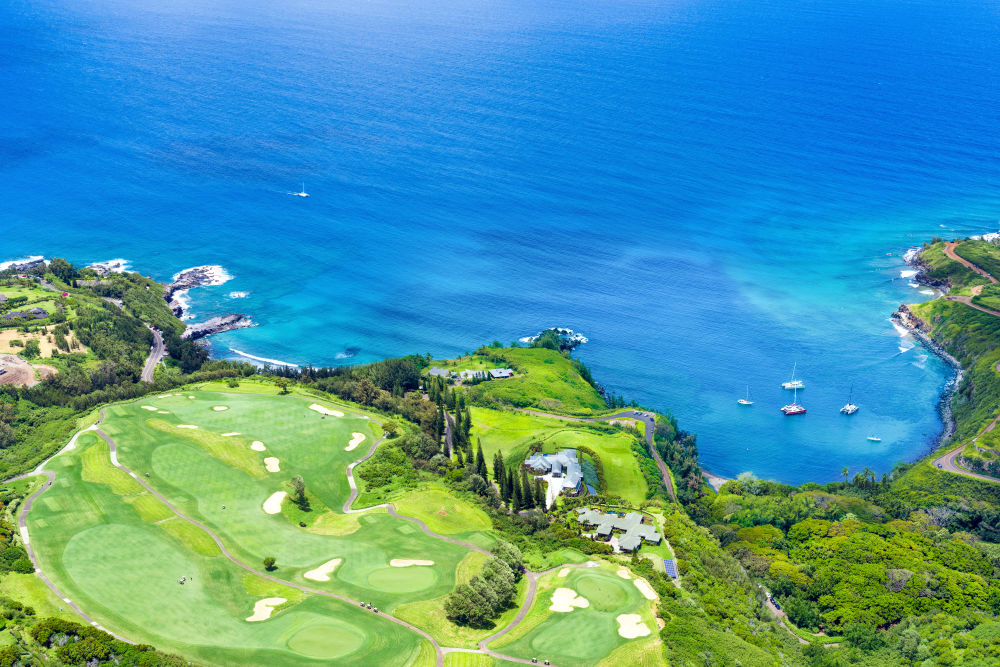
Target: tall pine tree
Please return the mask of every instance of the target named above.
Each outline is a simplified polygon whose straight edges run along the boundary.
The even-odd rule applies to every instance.
[[[505,483],[506,474],[503,459],[501,454],[498,450],[494,455],[493,464],[493,478],[497,485],[501,491],[501,494]]]
[[[529,508],[534,506],[534,497],[529,483],[526,469],[522,466],[521,471],[521,497],[525,508]]]
[[[479,442],[476,454],[476,473],[485,480],[488,479],[487,467],[485,461],[484,454],[482,449],[481,442]]]
[[[535,478],[534,483],[534,498],[536,507],[542,508],[546,508],[546,496],[540,479]]]

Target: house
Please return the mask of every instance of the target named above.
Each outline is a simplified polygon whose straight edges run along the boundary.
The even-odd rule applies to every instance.
[[[557,496],[563,493],[570,495],[578,495],[584,490],[583,473],[577,451],[572,449],[566,449],[550,454],[534,454],[525,460],[524,465],[537,476],[548,483],[547,506],[551,506]]]
[[[505,379],[513,377],[514,373],[513,369],[507,368],[495,368],[488,371],[491,379]]]
[[[437,367],[433,367],[428,371],[429,376],[433,376],[446,378],[450,378],[452,375],[451,371],[443,368]]]
[[[620,551],[633,552],[639,549],[644,541],[654,544],[658,544],[662,541],[662,537],[652,525],[644,523],[643,515],[636,512],[630,512],[623,515],[615,513],[605,513],[597,509],[577,508],[578,520],[581,524],[596,526],[595,534],[600,538],[610,538],[614,531],[619,531],[623,533],[618,539],[618,547]]]
[[[43,319],[48,317],[50,315],[46,311],[38,307],[34,307],[29,311],[32,316],[37,319]]]
[[[458,376],[463,380],[468,380],[485,379],[487,376],[487,372],[482,370],[463,370],[458,373]]]
[[[2,316],[4,320],[10,320],[23,318],[27,318],[29,315],[28,313],[21,311],[12,311],[12,312],[5,314]]]
[[[7,301],[7,297],[6,294],[0,293],[0,303],[3,303]]]

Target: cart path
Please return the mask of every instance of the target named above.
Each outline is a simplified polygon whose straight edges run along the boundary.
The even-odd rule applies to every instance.
[[[654,445],[655,413],[640,411],[638,415],[631,411],[618,413],[606,416],[589,418],[583,417],[568,416],[528,409],[511,407],[512,410],[526,414],[562,420],[581,422],[592,422],[608,421],[619,419],[631,419],[644,422],[645,439],[649,450],[661,474],[663,482],[672,500],[677,501],[675,492],[671,477],[667,467]]]
[[[996,283],[999,281],[989,273],[971,262],[959,256],[954,250],[962,242],[953,241],[945,242],[944,251],[947,257],[961,264],[986,278],[992,283]]]

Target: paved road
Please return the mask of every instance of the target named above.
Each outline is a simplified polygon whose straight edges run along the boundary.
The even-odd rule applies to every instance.
[[[162,336],[160,332],[147,324],[147,326],[152,331],[154,338],[154,343],[148,356],[141,374],[142,381],[152,383],[154,378],[155,369],[165,355],[165,348]]]
[[[952,260],[956,261],[979,274],[985,277],[992,283],[996,283],[999,281],[986,271],[977,266],[971,262],[959,256],[954,250],[961,242],[950,241],[945,243],[944,253]]]
[[[972,472],[958,466],[956,459],[961,452],[966,447],[967,442],[963,442],[959,446],[933,461],[932,465],[941,470],[985,481],[996,483],[1000,483],[1000,479]],[[982,435],[987,432],[992,431],[1000,421],[1000,414],[994,420],[972,439],[973,444]]]
[[[611,421],[617,419],[633,419],[643,421],[645,425],[645,438],[650,452],[661,474],[665,486],[671,498],[676,502],[676,495],[668,468],[660,456],[654,445],[655,414],[641,411],[637,414],[633,411],[626,411],[606,416],[593,418],[575,417],[556,414],[521,408],[510,408],[518,412],[568,421],[585,422]]]

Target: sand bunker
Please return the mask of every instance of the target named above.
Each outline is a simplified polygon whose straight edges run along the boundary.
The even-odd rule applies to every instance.
[[[267,449],[261,441],[254,441],[251,445],[251,449],[255,451],[264,451]]]
[[[195,400],[195,396],[191,395],[189,395],[188,398],[193,400],[194,398]]]
[[[158,414],[169,414],[169,412],[164,410],[157,410]]]
[[[178,428],[187,429],[196,429],[199,427],[195,425],[190,425],[182,424],[177,426]]]
[[[656,592],[651,587],[649,583],[643,579],[636,579],[634,582],[635,585],[645,598],[649,600],[656,600],[657,596]]]
[[[630,572],[626,568],[622,568],[617,571],[617,575],[623,579],[630,580],[631,578]]]
[[[266,457],[264,461],[265,466],[268,472],[280,472],[279,459],[275,457]]]
[[[344,413],[340,411],[336,410],[329,409],[316,403],[309,405],[309,409],[313,410],[322,414],[327,415],[338,417],[344,417]]]
[[[639,614],[623,614],[616,617],[619,625],[618,631],[619,635],[628,639],[647,636],[651,634],[650,629],[643,623]]]
[[[146,405],[144,405],[140,407],[145,410],[154,411],[159,410],[155,407]]]
[[[552,595],[552,603],[549,608],[551,611],[562,612],[572,612],[574,608],[584,608],[589,607],[589,601],[585,598],[577,594],[573,589],[567,588],[557,588]]]
[[[174,394],[168,394],[170,393],[158,396],[158,398],[164,399],[162,398],[168,398],[172,396]]]
[[[356,448],[360,443],[364,441],[366,436],[363,433],[355,432],[351,434],[353,436],[349,443],[345,448],[345,451],[350,451]]]
[[[268,514],[278,514],[281,510],[281,505],[284,499],[287,495],[287,492],[283,491],[279,491],[274,493],[264,502],[263,507],[264,512]]]
[[[223,411],[228,410],[228,406],[213,406],[212,410],[217,411]]]
[[[560,570],[558,574],[558,577],[562,578],[568,576],[569,572],[570,572],[570,568],[566,567]]]
[[[394,559],[389,562],[392,567],[426,566],[432,566],[436,563],[430,560],[408,559]]]
[[[303,574],[304,578],[316,581],[330,581],[330,575],[335,569],[342,562],[342,558],[335,558],[325,563],[314,569]]]
[[[287,599],[279,597],[272,597],[259,600],[255,603],[253,615],[246,618],[246,622],[255,622],[269,619],[275,607],[285,603]]]
[[[240,433],[238,432],[227,432],[229,433],[225,433],[221,434],[223,438],[224,437],[231,437],[240,435]]]

